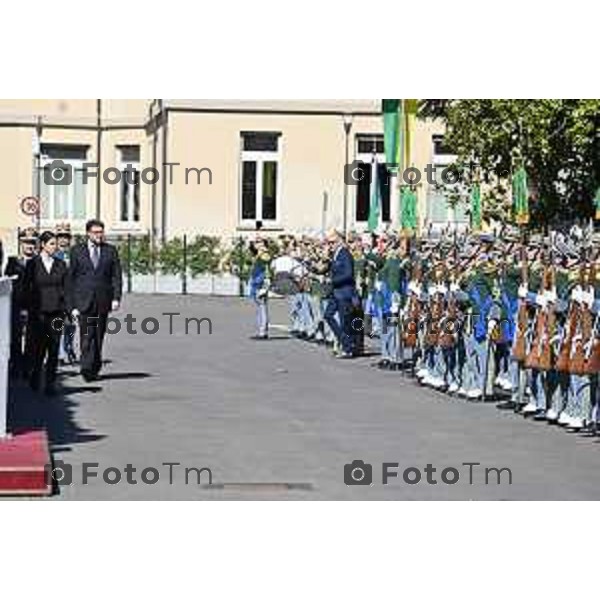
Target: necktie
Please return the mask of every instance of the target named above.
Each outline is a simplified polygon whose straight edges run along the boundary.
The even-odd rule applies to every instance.
[[[91,256],[92,263],[95,270],[97,269],[99,262],[99,248],[95,243],[92,247],[92,251]]]

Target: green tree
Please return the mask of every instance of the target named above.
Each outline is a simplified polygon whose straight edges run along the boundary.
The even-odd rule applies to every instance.
[[[505,219],[511,217],[510,178],[516,159],[522,159],[527,172],[529,185],[531,223],[549,225],[581,219],[590,219],[594,213],[593,199],[600,184],[600,100],[492,100],[422,100],[420,104],[420,118],[440,118],[445,122],[447,129],[444,141],[450,152],[457,155],[456,166],[462,173],[461,184],[449,188],[449,201],[464,200],[479,168],[479,173],[484,184],[482,198],[484,218]]]

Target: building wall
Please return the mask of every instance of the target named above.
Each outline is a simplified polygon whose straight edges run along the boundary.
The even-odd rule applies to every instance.
[[[166,161],[181,164],[174,167],[172,184],[140,185],[141,218],[136,227],[119,223],[118,205],[120,186],[101,183],[100,215],[112,232],[148,232],[152,226],[152,197],[155,196],[155,226],[157,234],[164,232],[168,237],[186,232],[232,236],[248,230],[240,223],[241,131],[271,131],[280,133],[279,193],[278,220],[274,231],[306,232],[318,230],[322,227],[324,193],[328,197],[325,227],[342,227],[345,186],[343,178],[346,148],[345,119],[353,123],[349,140],[349,159],[354,160],[357,134],[382,134],[380,100],[162,100],[169,110],[166,134]],[[19,200],[36,192],[34,179],[36,124],[41,123],[41,143],[87,145],[87,161],[97,162],[97,100],[0,100],[0,235],[8,246],[14,241],[17,227],[30,225],[35,220],[22,214]],[[156,115],[159,101],[143,100],[103,100],[101,104],[102,141],[101,168],[117,166],[119,145],[140,145],[140,168],[153,167],[153,148],[156,135],[157,167],[163,162],[163,130],[159,128],[155,135],[147,126],[151,111]],[[417,122],[413,153],[414,165],[422,169],[432,160],[431,135],[441,132],[440,123]],[[205,173],[199,186],[192,180],[185,185],[184,168],[209,168],[212,173],[212,186]],[[92,178],[86,189],[87,217],[96,215],[96,183]],[[354,227],[356,188],[349,186],[347,192],[348,227]],[[421,221],[426,215],[427,187],[426,182],[418,188]],[[163,191],[166,191],[166,220],[163,224]],[[76,232],[82,229],[83,221],[72,225]]]
[[[261,131],[280,132],[280,191],[277,229],[296,231],[320,228],[322,219],[323,195],[328,195],[327,226],[341,226],[344,194],[345,135],[343,117],[336,115],[296,115],[171,113],[169,117],[168,143],[168,161],[181,163],[182,169],[168,190],[167,229],[180,233],[193,227],[212,233],[234,232],[245,229],[240,222],[240,193],[242,141],[240,131]],[[183,170],[186,166],[199,168],[210,167],[213,177],[211,186],[206,183],[185,185]],[[352,128],[361,133],[378,133],[381,128],[381,117],[355,117]],[[354,146],[350,143],[351,160],[354,154]],[[352,192],[347,213],[351,214]]]

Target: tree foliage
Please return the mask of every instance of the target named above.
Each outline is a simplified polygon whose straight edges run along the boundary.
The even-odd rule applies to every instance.
[[[600,100],[421,100],[419,115],[423,118],[440,118],[446,123],[445,146],[457,156],[456,166],[462,173],[461,184],[448,190],[454,201],[466,198],[472,181],[478,175],[483,181],[483,210],[485,219],[510,219],[511,206],[510,189],[510,177],[517,161],[522,160],[526,169],[529,183],[531,220],[533,224],[552,225],[588,219],[594,215],[593,199],[600,184]]]

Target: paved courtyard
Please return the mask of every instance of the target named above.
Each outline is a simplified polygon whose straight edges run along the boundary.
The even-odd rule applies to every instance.
[[[351,361],[334,361],[325,348],[288,338],[285,328],[276,328],[269,342],[253,342],[253,306],[239,298],[129,295],[118,317],[133,314],[137,335],[127,334],[125,322],[120,333],[108,336],[105,354],[107,360],[101,381],[85,384],[71,366],[62,369],[62,394],[54,398],[35,397],[20,385],[11,390],[12,418],[15,424],[48,426],[54,459],[72,465],[73,484],[58,487],[54,499],[298,499],[497,500],[600,499],[600,438],[591,439],[495,409],[494,404],[470,403],[418,387],[412,380],[373,368],[374,356]],[[358,459],[372,464],[373,486],[345,486],[344,465]],[[157,318],[161,327],[155,335],[143,334],[139,324],[145,317]],[[212,324],[212,335],[205,321],[198,336],[194,323],[186,336],[184,318],[209,318]],[[286,304],[280,301],[272,306],[272,322],[286,324]],[[98,463],[97,477],[82,485],[82,463]],[[404,482],[402,472],[413,467],[421,471],[422,482],[412,486]],[[142,483],[140,474],[145,468],[157,468],[160,478],[156,484]],[[393,470],[399,475],[382,485],[383,462],[399,463]],[[110,467],[121,473],[121,482],[111,485],[103,481],[103,472]],[[443,469],[456,468],[460,479],[454,484],[441,482]],[[186,486],[185,468],[211,469],[213,486],[204,470],[197,485],[197,472],[189,471]],[[487,486],[485,469],[511,469],[512,485],[505,470],[498,485],[496,471],[489,471]],[[429,477],[439,483],[427,484],[427,464],[436,469]],[[129,475],[137,484],[127,483],[127,463],[137,470]],[[165,312],[173,312],[172,335]],[[457,472],[447,470],[444,477],[451,481]]]

